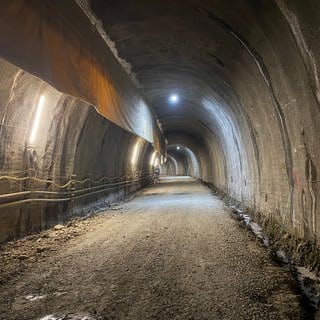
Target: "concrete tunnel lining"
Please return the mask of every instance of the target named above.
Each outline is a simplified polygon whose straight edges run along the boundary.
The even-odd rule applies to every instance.
[[[187,147],[183,145],[176,144],[174,145],[168,145],[167,149],[168,167],[164,164],[161,169],[161,174],[170,175],[186,176],[190,176],[194,178],[200,178],[200,172],[199,161],[196,155]],[[173,168],[169,168],[173,165]]]
[[[16,87],[1,78],[2,109],[1,139],[6,138],[2,144],[1,172],[24,171],[29,162],[24,143],[26,128],[20,123],[29,123],[32,116],[31,108],[40,97],[25,93],[33,82],[28,72],[53,85],[60,93],[49,90],[56,102],[51,117],[51,132],[41,146],[41,174],[63,180],[75,174],[85,179],[90,175],[98,179],[111,172],[119,178],[133,173],[131,159],[136,147],[141,151],[135,160],[139,172],[137,186],[121,192],[126,193],[144,184],[140,178],[145,174],[151,178],[153,167],[150,160],[155,148],[165,157],[164,137],[169,145],[182,145],[195,155],[199,169],[191,173],[250,211],[279,242],[287,232],[298,243],[318,249],[320,229],[318,169],[320,165],[320,151],[318,140],[320,135],[319,50],[317,29],[320,23],[319,18],[314,12],[320,12],[319,4],[312,0],[307,0],[303,8],[300,1],[259,1],[241,0],[230,3],[220,0],[186,1],[179,0],[145,1],[133,2],[128,0],[106,1],[98,0],[82,1],[116,46],[119,57],[129,63],[140,88],[135,88],[97,31],[75,3],[52,5],[48,1],[28,3],[22,0],[4,2],[10,14],[21,8],[32,14],[43,12],[43,18],[37,20],[37,31],[55,35],[57,48],[51,52],[52,46],[46,37],[42,38],[44,51],[34,54],[27,37],[21,32],[21,21],[3,20],[0,57],[2,70],[13,68],[21,69],[19,76],[30,79]],[[48,210],[40,207],[37,214],[28,209],[23,222],[12,221],[12,232],[22,234],[35,230],[31,216],[35,216],[37,227],[46,225]],[[64,26],[63,19],[53,22],[49,8],[69,19]],[[72,214],[69,207],[59,206],[58,211],[61,219]],[[2,185],[1,193],[16,192],[16,184]],[[20,99],[10,105],[10,91],[21,91]],[[180,101],[173,105],[167,100],[172,93],[179,94]],[[3,116],[7,109],[11,112],[14,124],[18,129],[9,129],[11,119]],[[62,67],[50,62],[61,59],[71,72],[63,72]],[[21,40],[20,46],[12,46],[10,36]],[[62,55],[60,47],[66,47],[71,56]],[[91,206],[84,199],[77,206]],[[82,63],[73,65],[73,57],[80,59]],[[96,106],[104,117],[98,115],[91,106]],[[70,74],[77,74],[79,79],[70,79]],[[297,245],[289,244],[291,251],[296,250]],[[43,84],[31,90],[42,90]],[[4,227],[3,239],[8,236]],[[68,38],[61,37],[66,30]],[[30,50],[22,52],[23,45]],[[8,67],[8,61],[17,65]],[[75,112],[79,119],[72,119]],[[86,71],[91,75],[87,80]],[[75,26],[79,26],[79,35]]]
[[[282,1],[263,1],[255,3],[246,0],[234,2],[230,5],[222,1],[200,1],[192,2],[174,1],[151,2],[143,1],[134,4],[127,1],[114,1],[111,8],[107,8],[109,4],[99,0],[91,0],[92,9],[117,47],[119,55],[129,62],[148,99],[154,107],[165,133],[170,135],[186,133],[205,146],[201,153],[206,154],[206,162],[218,164],[221,173],[225,170],[225,174],[203,178],[245,205],[261,213],[266,220],[271,219],[299,237],[318,238],[319,230],[319,216],[317,206],[319,194],[315,170],[318,166],[319,151],[314,138],[319,136],[318,115],[316,54],[320,50],[310,38],[313,29],[320,21],[307,9],[302,10],[298,0],[289,4]],[[172,91],[180,93],[180,105],[173,107],[168,104],[167,98]],[[310,8],[319,9],[315,1],[308,1]],[[216,145],[213,153],[211,145]]]
[[[160,152],[164,153],[163,139],[155,117],[142,94],[138,91],[97,30],[93,26],[85,14],[75,2],[59,3],[53,4],[49,1],[29,2],[22,0],[15,0],[2,2],[1,37],[1,57],[49,83],[59,91],[78,98],[92,105],[105,117],[114,123],[154,144],[155,148]],[[13,42],[19,43],[19,48],[13,45]],[[31,34],[35,35],[31,39],[27,36]],[[38,48],[37,54],[34,53],[34,48]]]
[[[125,195],[152,181],[153,165],[149,159],[154,151],[153,145],[144,139],[114,124],[100,115],[91,105],[58,91],[43,81],[0,58],[0,67],[3,75],[0,79],[0,88],[7,94],[1,95],[1,104],[5,107],[0,114],[2,120],[0,131],[1,140],[0,173],[0,212],[1,216],[0,233],[0,242],[37,231],[67,220],[76,215],[85,215],[111,203],[123,199]]]

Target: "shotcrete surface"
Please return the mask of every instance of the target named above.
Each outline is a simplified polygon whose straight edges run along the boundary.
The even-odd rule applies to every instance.
[[[8,319],[191,319],[303,319],[298,296],[295,291],[295,281],[287,271],[272,263],[263,247],[225,211],[222,201],[211,193],[204,185],[188,177],[172,178],[162,178],[159,183],[142,191],[134,199],[114,207],[104,213],[86,220],[71,222],[65,226],[57,226],[53,229],[21,240],[11,242],[1,247],[0,282],[0,319]]]

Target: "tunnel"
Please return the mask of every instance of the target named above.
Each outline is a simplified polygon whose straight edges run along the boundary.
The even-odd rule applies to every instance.
[[[34,237],[51,232],[61,232],[78,220],[81,225],[103,212],[107,217],[113,214],[120,228],[123,218],[117,215],[133,196],[132,209],[140,210],[135,202],[141,194],[155,200],[145,201],[146,211],[164,207],[163,213],[187,206],[193,213],[208,207],[206,198],[193,207],[191,185],[195,195],[205,190],[222,203],[224,214],[234,216],[248,229],[258,226],[258,238],[268,239],[268,253],[284,264],[303,269],[316,289],[310,308],[315,313],[319,305],[320,279],[320,194],[318,172],[320,165],[320,84],[319,80],[320,52],[320,3],[315,0],[161,0],[78,0],[60,1],[38,0],[3,0],[0,5],[0,250],[3,267],[0,271],[0,285],[13,287],[14,276],[7,277],[6,269],[26,270],[25,253],[8,256],[12,245],[17,250],[24,240],[37,243]],[[298,315],[282,313],[282,305],[270,300],[264,303],[281,311],[281,317],[269,313],[229,314],[218,311],[199,311],[198,315],[175,309],[157,315],[142,313],[125,313],[107,317],[104,309],[80,319],[100,319],[97,314],[101,312],[108,319],[301,319]],[[1,297],[0,319],[22,319],[20,304],[15,314],[9,298]],[[23,319],[79,319],[73,318],[45,317],[45,309],[36,309]],[[220,222],[225,235],[236,229],[234,219],[230,223]],[[192,219],[195,226],[201,221],[208,226],[207,215]],[[282,304],[298,303],[288,293]],[[263,305],[261,296],[250,291],[250,295]],[[131,225],[125,221],[116,236]],[[294,282],[304,282],[295,270]],[[152,217],[152,227],[163,221]],[[225,242],[234,241],[232,232]],[[213,228],[204,228],[209,236]],[[163,202],[156,194],[165,195]],[[299,302],[304,307],[309,303]],[[313,319],[310,314],[304,319]]]

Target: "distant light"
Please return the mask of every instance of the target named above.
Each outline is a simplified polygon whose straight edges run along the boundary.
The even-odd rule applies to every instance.
[[[179,96],[177,94],[173,94],[169,97],[169,101],[172,103],[177,103],[179,100]]]
[[[37,106],[36,113],[30,138],[29,140],[30,144],[33,144],[35,140],[36,134],[39,128],[41,116],[45,99],[46,98],[42,95],[41,95]]]
[[[177,146],[176,149],[179,150],[180,150],[180,146]]]

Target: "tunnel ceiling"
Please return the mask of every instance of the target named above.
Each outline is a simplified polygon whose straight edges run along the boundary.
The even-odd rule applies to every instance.
[[[247,28],[251,23],[252,8],[242,1],[233,1],[234,10],[230,11],[226,1],[115,1],[92,0],[91,5],[96,16],[102,20],[104,27],[108,34],[115,43],[120,56],[129,62],[141,85],[146,96],[154,107],[165,132],[174,130],[192,132],[197,135],[201,135],[202,130],[213,130],[213,122],[202,104],[204,97],[227,105],[234,96],[230,83],[229,76],[238,63],[239,55],[243,54],[243,49],[239,43],[223,29],[222,23],[215,18],[216,14],[229,20],[239,22],[240,26]],[[168,96],[175,91],[180,97],[180,102],[175,105],[168,104]]]
[[[319,68],[320,62],[319,21],[320,2],[312,0],[235,0],[231,1],[219,0],[141,0],[137,1],[121,0],[90,0],[91,9],[101,22],[106,32],[114,42],[120,56],[130,64],[147,99],[154,108],[170,145],[178,143],[190,147],[199,160],[203,179],[212,181],[217,187],[242,202],[248,199],[248,206],[258,206],[263,211],[281,212],[285,220],[294,227],[305,225],[296,217],[296,212],[305,212],[305,195],[307,188],[310,195],[312,228],[315,233],[317,226],[315,214],[317,172],[311,168],[317,167],[320,151],[315,138],[319,136],[320,84]],[[172,92],[180,95],[180,102],[172,105],[167,100]]]
[[[294,61],[296,57],[290,57],[286,50],[296,51],[296,38],[304,35],[292,35],[295,30],[288,16],[295,17],[291,10],[301,12],[300,17],[305,19],[306,15],[299,1],[291,1],[289,9],[282,0],[261,0],[257,1],[247,0],[228,1],[216,0],[203,0],[199,1],[173,0],[152,1],[144,0],[135,1],[125,0],[91,0],[91,6],[94,13],[102,22],[107,33],[115,43],[120,57],[130,63],[146,97],[154,108],[166,134],[173,131],[187,132],[202,141],[210,132],[218,140],[228,140],[223,134],[223,127],[233,125],[233,131],[237,131],[239,127],[248,131],[260,130],[258,126],[250,128],[255,119],[248,114],[253,111],[259,113],[256,98],[264,104],[269,104],[280,126],[283,121],[275,90],[268,68],[274,69],[286,67],[287,59]],[[169,103],[168,98],[172,92],[179,94],[181,101],[174,106]],[[319,12],[319,5],[312,1],[307,1],[313,9]],[[287,132],[282,132],[283,145],[288,149],[285,136]],[[265,117],[263,105],[260,116]],[[282,77],[279,73],[274,77]],[[285,131],[286,127],[279,130]]]

